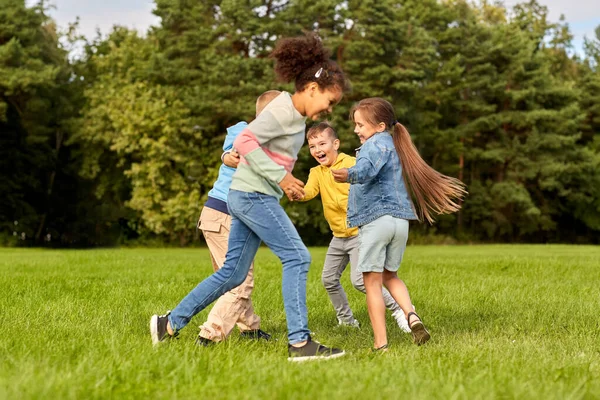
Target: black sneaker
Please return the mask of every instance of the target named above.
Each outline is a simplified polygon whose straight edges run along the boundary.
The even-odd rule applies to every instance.
[[[153,345],[157,345],[158,343],[163,341],[167,338],[171,337],[167,331],[168,317],[170,310],[164,315],[152,315],[150,322],[150,331]]]
[[[203,347],[208,347],[215,344],[217,343],[209,339],[199,336],[198,336],[196,340],[196,345]]]
[[[291,345],[288,345],[288,355],[289,353],[288,361],[299,362],[321,359],[330,359],[344,356],[345,352],[340,349],[326,347],[315,341],[313,341],[309,336],[307,343],[301,347],[295,347]]]
[[[265,332],[260,329],[254,329],[256,330],[251,330],[243,331],[239,334],[244,338],[258,340],[262,339],[263,340],[267,341],[271,340],[271,335]]]

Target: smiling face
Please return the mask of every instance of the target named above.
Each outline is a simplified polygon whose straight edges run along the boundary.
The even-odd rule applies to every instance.
[[[343,95],[343,93],[341,89],[335,86],[322,90],[319,88],[318,84],[312,82],[305,90],[307,95],[305,109],[305,115],[312,120],[322,119],[327,114],[331,114],[333,106],[339,103]]]
[[[382,121],[376,125],[374,125],[367,120],[360,109],[357,109],[354,113],[353,117],[355,125],[354,131],[358,136],[361,143],[362,144],[371,137],[377,133],[385,131],[385,125]]]
[[[325,131],[310,137],[308,140],[310,154],[316,159],[319,164],[330,168],[335,162],[337,158],[340,141],[332,136],[326,129]]]

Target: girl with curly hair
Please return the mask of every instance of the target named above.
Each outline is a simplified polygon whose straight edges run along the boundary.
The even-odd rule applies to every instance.
[[[271,55],[275,60],[275,73],[282,82],[295,81],[295,93],[283,92],[269,103],[262,112],[239,134],[233,145],[241,157],[237,170],[232,179],[227,201],[232,220],[226,257],[223,267],[200,283],[170,312],[164,315],[154,315],[149,323],[152,339],[155,344],[175,336],[197,314],[226,292],[240,285],[244,281],[261,242],[265,243],[280,259],[283,265],[282,290],[287,323],[289,361],[298,361],[339,357],[345,354],[343,350],[327,347],[312,340],[308,326],[306,298],[306,283],[311,257],[293,224],[278,201],[284,194],[291,200],[304,197],[303,182],[295,178],[291,173],[305,138],[306,118],[314,120],[327,113],[340,101],[348,86],[344,73],[338,65],[329,58],[330,54],[316,35],[306,35],[301,37],[281,39]]]

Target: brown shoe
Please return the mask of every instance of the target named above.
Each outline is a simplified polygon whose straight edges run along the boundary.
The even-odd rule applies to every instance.
[[[407,319],[410,327],[414,343],[418,345],[422,345],[426,343],[430,339],[430,335],[421,320],[419,316],[414,312],[409,312]],[[417,320],[411,324],[410,322],[411,316],[415,316]]]

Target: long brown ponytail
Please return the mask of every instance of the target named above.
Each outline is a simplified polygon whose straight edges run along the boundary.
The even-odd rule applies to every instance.
[[[361,110],[361,114],[371,125],[377,125],[382,122],[386,125],[386,129],[392,133],[394,145],[402,166],[404,180],[417,206],[417,212],[420,220],[426,220],[432,224],[434,220],[432,214],[448,214],[460,210],[461,206],[458,201],[467,194],[464,183],[455,178],[444,175],[433,169],[423,160],[413,142],[409,133],[403,125],[397,122],[392,105],[386,100],[379,98],[368,98],[362,100],[353,107],[350,114],[352,120],[356,110]]]

